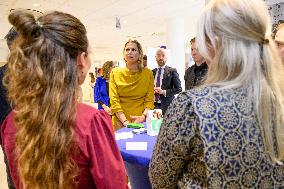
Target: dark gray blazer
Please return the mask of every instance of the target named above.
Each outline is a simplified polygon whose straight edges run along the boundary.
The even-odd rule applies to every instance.
[[[161,104],[161,108],[163,112],[164,115],[168,107],[174,98],[174,95],[179,93],[182,91],[181,82],[179,78],[179,76],[176,69],[168,66],[165,66],[161,88],[164,90],[166,90],[166,97],[163,95],[160,96]],[[157,71],[157,68],[151,71],[153,71],[154,79]]]
[[[185,82],[185,90],[188,90],[193,88],[202,84],[204,79],[205,78],[207,73],[208,67],[206,63],[207,62],[205,62],[198,66],[195,64],[187,69],[185,72],[184,78]]]

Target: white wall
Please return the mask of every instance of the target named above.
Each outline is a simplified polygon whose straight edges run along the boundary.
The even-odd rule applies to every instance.
[[[6,41],[5,39],[1,39],[0,42],[0,66],[4,65],[6,63],[8,54],[9,52],[9,50],[7,46]]]

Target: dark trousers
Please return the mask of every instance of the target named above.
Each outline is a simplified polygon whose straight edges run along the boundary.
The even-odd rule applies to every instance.
[[[161,103],[158,103],[154,102],[154,108],[157,109],[161,109]]]

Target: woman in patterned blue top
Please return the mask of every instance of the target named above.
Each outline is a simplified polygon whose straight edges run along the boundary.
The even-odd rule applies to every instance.
[[[197,44],[200,52],[210,63],[208,74],[205,85],[195,89],[181,93],[171,104],[165,116],[153,154],[149,171],[152,188],[264,188],[284,188],[284,167],[281,162],[284,158],[284,125],[283,121],[284,77],[283,65],[277,54],[274,44],[270,36],[271,26],[268,13],[262,0],[212,0],[207,6],[198,24]]]

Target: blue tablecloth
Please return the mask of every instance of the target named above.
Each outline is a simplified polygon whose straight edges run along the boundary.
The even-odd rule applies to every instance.
[[[149,164],[151,159],[154,146],[156,142],[156,137],[148,136],[146,132],[142,134],[134,134],[134,137],[131,139],[121,139],[116,141],[121,153],[123,159],[125,163],[126,170],[131,184],[132,189],[149,189],[151,188],[149,180],[148,173]],[[126,150],[126,142],[146,142],[148,143],[147,148],[147,150]],[[134,129],[128,128],[123,128],[115,132],[128,132],[133,130]]]

